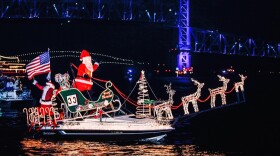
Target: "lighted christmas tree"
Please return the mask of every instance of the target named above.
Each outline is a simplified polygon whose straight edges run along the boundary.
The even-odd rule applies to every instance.
[[[148,90],[148,83],[145,76],[145,73],[142,69],[141,73],[140,78],[137,83],[139,84],[139,90],[137,99],[137,103],[139,106],[135,109],[137,109],[136,113],[136,117],[138,118],[142,118],[146,117],[151,116],[151,104],[155,101],[151,100],[150,101]]]
[[[146,103],[144,102],[148,99],[149,99],[148,87],[147,86],[147,81],[145,77],[145,73],[142,69],[141,73],[140,78],[137,83],[139,84],[139,90],[137,100],[138,98],[137,103],[138,105],[142,105]]]

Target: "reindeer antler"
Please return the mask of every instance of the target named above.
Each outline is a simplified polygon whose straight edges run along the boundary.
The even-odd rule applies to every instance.
[[[225,78],[223,76],[219,75],[217,75],[219,79]]]
[[[195,83],[193,84],[197,84],[195,85],[199,84],[201,83],[196,80],[192,78],[190,79]]]
[[[166,86],[167,90],[171,89],[171,83],[168,85],[165,84],[164,86],[165,88]]]
[[[200,82],[192,78],[191,79],[194,83],[195,85],[202,86],[203,88],[204,83],[200,83]]]
[[[171,84],[172,86],[171,82],[169,85],[164,85],[165,88],[166,86],[166,92],[168,93],[175,94],[175,90],[171,89]]]
[[[244,80],[248,77],[243,75],[244,74],[240,74],[238,75],[242,78],[240,79],[244,79]]]

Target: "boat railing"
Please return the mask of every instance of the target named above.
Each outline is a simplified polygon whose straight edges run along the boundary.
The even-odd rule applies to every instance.
[[[47,108],[35,107],[31,107],[29,108],[24,108],[23,111],[24,112],[26,113],[26,120],[27,124],[30,128],[41,127],[47,125],[56,125],[57,122],[61,117],[60,113],[58,112],[58,108],[54,107]]]

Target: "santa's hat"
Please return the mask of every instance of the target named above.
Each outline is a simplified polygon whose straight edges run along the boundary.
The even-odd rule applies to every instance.
[[[81,62],[83,58],[83,57],[87,57],[90,56],[89,52],[86,50],[82,50],[80,57]]]
[[[55,88],[54,84],[50,81],[49,81],[45,83],[47,84],[45,85],[47,85],[52,88],[54,89]]]

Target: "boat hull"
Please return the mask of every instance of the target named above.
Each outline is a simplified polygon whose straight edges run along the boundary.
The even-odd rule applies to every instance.
[[[54,130],[41,130],[39,134],[41,137],[62,138],[71,138],[76,139],[74,138],[85,139],[99,140],[120,141],[124,141],[141,140],[148,139],[156,137],[158,137],[166,135],[174,129],[166,130],[146,131],[124,131],[100,130],[64,130],[56,129]]]
[[[38,126],[37,128],[39,136],[45,137],[64,138],[83,138],[95,140],[109,140],[126,141],[147,139],[166,135],[175,129],[169,125],[162,125],[158,123],[151,119],[141,119],[131,118],[128,116],[123,117],[111,119],[103,119],[102,123],[99,119],[86,119],[82,121],[67,121],[59,123],[55,126],[44,126],[40,128]]]

